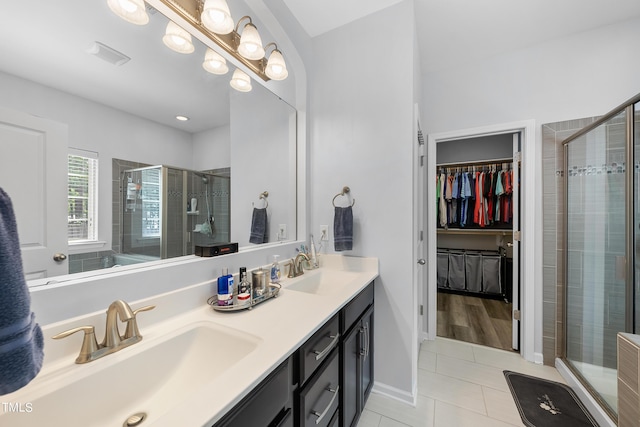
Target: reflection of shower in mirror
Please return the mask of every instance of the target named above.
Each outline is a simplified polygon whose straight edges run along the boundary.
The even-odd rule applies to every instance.
[[[123,170],[122,174],[124,199],[121,220],[114,228],[120,230],[120,254],[141,255],[158,259],[163,259],[194,254],[194,247],[228,242],[230,237],[229,212],[230,177],[158,165]],[[216,214],[220,219],[214,228],[214,218]]]

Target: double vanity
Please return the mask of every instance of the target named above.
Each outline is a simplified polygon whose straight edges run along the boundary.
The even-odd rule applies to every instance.
[[[0,424],[14,427],[57,424],[87,426],[350,426],[357,420],[373,381],[373,314],[374,280],[378,275],[378,259],[323,255],[320,269],[308,270],[298,278],[283,279],[279,296],[250,309],[231,312],[214,311],[205,302],[216,290],[214,280],[128,304],[134,313],[153,305],[156,309],[139,314],[137,321],[141,341],[88,363],[76,364],[83,338],[81,333],[54,341],[53,336],[71,330],[93,326],[98,337],[105,335],[105,311],[42,326],[45,339],[45,363],[38,377],[21,390],[3,397],[3,401],[11,403],[13,410],[0,412]],[[124,338],[126,323],[120,322],[120,333]]]

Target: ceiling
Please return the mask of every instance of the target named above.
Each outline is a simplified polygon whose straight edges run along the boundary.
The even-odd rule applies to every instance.
[[[419,0],[415,0],[415,16],[423,73],[459,65],[511,51],[517,50],[558,38],[612,24],[640,16],[640,0]],[[301,25],[312,38],[360,18],[398,3],[403,0],[283,0]]]

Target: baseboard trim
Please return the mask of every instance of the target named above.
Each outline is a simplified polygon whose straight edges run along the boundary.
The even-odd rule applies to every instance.
[[[374,382],[372,393],[374,393],[411,405],[415,407],[417,404],[417,389],[413,394],[378,382]]]
[[[561,359],[557,358],[555,360],[555,367],[571,388],[578,396],[581,401],[590,413],[596,420],[601,427],[616,427],[617,425],[608,415],[572,372]]]

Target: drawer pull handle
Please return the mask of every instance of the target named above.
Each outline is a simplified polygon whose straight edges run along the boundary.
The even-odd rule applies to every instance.
[[[316,425],[320,423],[327,414],[334,403],[338,395],[339,390],[339,386],[336,386],[336,389],[328,388],[325,390],[328,391],[334,394],[331,400],[328,405],[322,413],[320,413],[316,411],[311,411],[311,414],[317,417],[318,417],[315,422]]]
[[[326,356],[333,348],[335,346],[339,339],[339,334],[335,334],[337,335],[329,335],[328,337],[333,339],[330,343],[326,348],[321,351],[315,350],[312,352],[316,355],[315,358],[316,361],[320,360]]]

